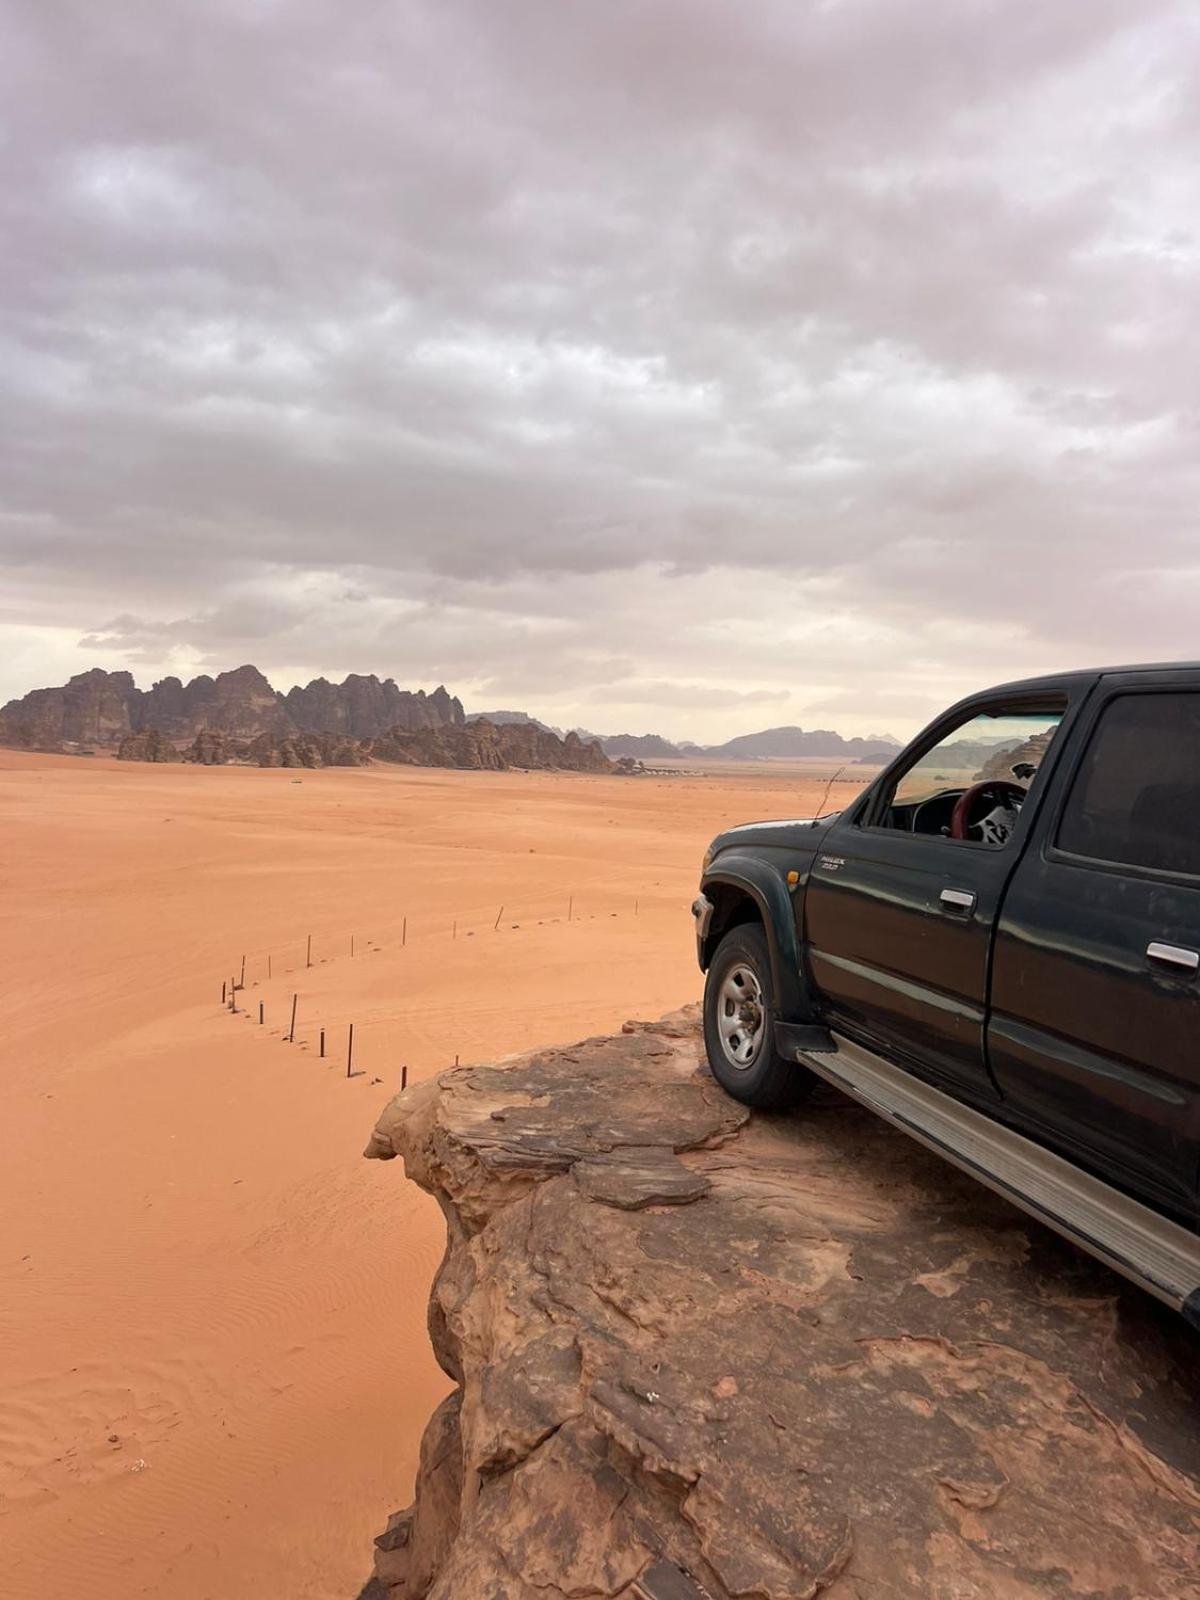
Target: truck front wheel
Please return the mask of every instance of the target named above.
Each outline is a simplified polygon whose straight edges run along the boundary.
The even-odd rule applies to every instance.
[[[812,1075],[778,1055],[774,1047],[774,1025],[777,1018],[767,940],[760,925],[748,922],[731,929],[721,940],[706,974],[703,1014],[706,1051],[712,1074],[727,1092],[743,1103],[762,1108],[780,1108],[795,1104],[811,1090]]]

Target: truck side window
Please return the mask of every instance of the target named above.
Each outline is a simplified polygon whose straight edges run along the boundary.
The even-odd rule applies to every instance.
[[[1062,851],[1108,862],[1200,876],[1200,692],[1122,694],[1107,704],[1093,733],[1066,803],[1056,842]]]
[[[1051,744],[1065,710],[1065,700],[1039,709],[1001,705],[977,714],[953,728],[901,770],[879,810],[873,813],[873,825],[901,831],[1003,847],[1013,833],[1026,795]]]

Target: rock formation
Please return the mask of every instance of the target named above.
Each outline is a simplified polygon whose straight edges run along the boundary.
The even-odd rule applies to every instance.
[[[1179,1319],[851,1102],[820,1088],[797,1114],[753,1117],[721,1093],[703,1065],[694,1015],[489,1067],[458,1069],[400,1095],[383,1112],[366,1154],[403,1157],[407,1173],[441,1202],[449,1244],[432,1292],[429,1326],[438,1359],[457,1386],[426,1429],[414,1502],[380,1534],[370,1594],[404,1600],[560,1600],[588,1595],[620,1600],[1016,1600],[1087,1595],[1093,1600],[1196,1600],[1200,1554],[1200,1377],[1193,1336]]]
[[[127,735],[120,743],[117,753],[118,759],[156,763],[176,762],[181,758],[174,744],[154,728],[140,733]]]
[[[309,768],[363,766],[369,764],[369,742],[358,743],[352,739],[336,734],[304,733],[277,741],[264,734],[249,744],[244,759],[250,764],[262,767]]]
[[[304,732],[343,733],[354,739],[377,738],[397,728],[405,732],[464,725],[463,705],[442,686],[430,694],[400,690],[393,680],[352,674],[337,686],[322,678],[291,690],[282,700],[296,728]]]
[[[142,726],[133,713],[139,694],[131,674],[94,669],[72,677],[64,687],[36,690],[0,708],[0,743],[29,749],[56,751],[83,745],[119,745],[122,739]]]
[[[562,738],[532,723],[508,723],[497,726],[482,718],[464,724],[410,734],[398,729],[371,744],[373,758],[396,763],[480,770],[560,770],[610,772],[614,767],[597,744],[584,744],[574,732]]]
[[[125,737],[118,752],[123,759],[155,761],[177,759],[203,765],[237,764],[264,767],[309,768],[363,766],[375,760],[401,764],[487,770],[531,769],[600,772],[629,769],[615,767],[595,745],[586,745],[570,733],[564,740],[525,724],[495,728],[483,721],[410,731],[397,728],[382,738],[357,738],[337,733],[262,733],[248,739],[213,729],[202,729],[183,750],[153,729]]]
[[[400,690],[392,679],[349,675],[340,686],[321,678],[282,696],[256,667],[248,665],[215,676],[201,675],[186,684],[169,675],[145,691],[138,689],[130,673],[94,670],[75,676],[63,688],[36,690],[0,709],[0,744],[54,752],[77,747],[116,748],[132,734],[155,731],[179,748],[209,734],[246,742],[262,735],[279,742],[301,735],[334,735],[351,740],[373,739],[397,727],[405,732],[463,726],[465,719],[461,703],[441,686],[431,694]],[[208,742],[194,759],[209,761],[222,746]]]
[[[1014,780],[1013,766],[1026,763],[1039,768],[1057,729],[1051,728],[1034,735],[1022,742],[1000,747],[991,753],[975,776],[975,781],[994,779]]]
[[[245,741],[233,741],[222,733],[205,730],[197,734],[192,744],[183,754],[183,759],[192,763],[209,766],[226,764],[244,759],[247,748]]]

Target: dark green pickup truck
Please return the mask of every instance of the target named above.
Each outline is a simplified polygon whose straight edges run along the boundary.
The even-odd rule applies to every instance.
[[[707,852],[694,913],[705,992],[705,1040],[712,1071],[729,1093],[753,1105],[780,1107],[799,1100],[819,1076],[838,1086],[1200,1322],[1200,665],[1175,665],[1076,672],[1007,685],[963,701],[930,726],[843,813],[813,819],[751,824],[719,834]]]

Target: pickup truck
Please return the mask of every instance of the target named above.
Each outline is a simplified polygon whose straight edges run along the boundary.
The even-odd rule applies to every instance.
[[[810,819],[753,823],[720,833],[705,855],[694,913],[700,966],[705,973],[704,1035],[711,1070],[728,1093],[756,1107],[787,1107],[823,1078],[950,1159],[1200,1324],[1200,664],[1076,671],[1006,685],[961,701],[933,723],[843,811]]]

